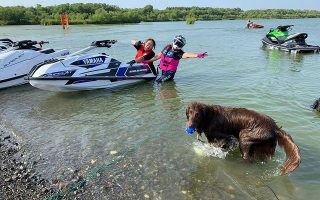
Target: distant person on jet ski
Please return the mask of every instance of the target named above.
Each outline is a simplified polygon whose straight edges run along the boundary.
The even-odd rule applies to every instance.
[[[249,19],[247,22],[247,28],[251,28],[253,24],[253,22]]]
[[[155,39],[149,38],[143,43],[140,41],[132,40],[131,43],[137,50],[137,53],[134,60],[133,60],[127,63],[129,64],[140,63],[148,64],[150,67],[153,73],[153,74],[157,75],[155,68],[152,62],[148,61],[155,56],[153,49],[155,49],[156,44],[154,40]]]
[[[150,61],[151,62],[155,61],[159,59],[160,59],[160,64],[159,66],[162,72],[161,71],[161,76],[156,79],[158,83],[166,81],[173,80],[174,77],[178,67],[180,59],[185,58],[203,58],[207,56],[207,52],[199,53],[200,54],[189,53],[185,53],[182,49],[184,45],[185,47],[186,41],[186,40],[183,36],[179,35],[174,37],[173,43],[166,46],[164,48],[161,52],[154,56]]]

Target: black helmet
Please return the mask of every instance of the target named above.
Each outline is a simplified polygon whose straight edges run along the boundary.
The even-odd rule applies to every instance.
[[[183,36],[179,35],[178,35],[174,37],[173,44],[172,43],[173,49],[180,49],[186,44],[186,40]]]

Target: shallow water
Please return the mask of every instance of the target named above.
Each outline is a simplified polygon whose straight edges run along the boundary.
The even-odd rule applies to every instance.
[[[245,30],[245,20],[197,22],[193,25],[187,25],[183,22],[144,23],[133,25],[109,25],[71,26],[68,32],[63,31],[60,26],[0,26],[0,37],[9,37],[15,40],[30,39],[51,41],[48,47],[60,48],[69,48],[73,51],[86,46],[95,40],[108,39],[118,39],[118,43],[110,49],[98,49],[97,52],[105,52],[123,61],[131,60],[136,51],[130,45],[130,40],[154,37],[157,43],[157,52],[175,35],[182,34],[187,38],[186,52],[208,52],[209,56],[204,59],[191,59],[182,61],[174,82],[157,85],[152,82],[145,82],[118,89],[68,93],[57,93],[40,90],[27,85],[0,91],[0,124],[16,134],[22,142],[34,150],[30,156],[38,157],[41,153],[46,162],[38,168],[49,178],[56,177],[68,168],[76,168],[97,159],[97,165],[109,162],[126,149],[134,146],[135,150],[120,162],[133,162],[142,167],[142,173],[135,177],[137,187],[146,189],[152,199],[276,199],[267,185],[271,187],[280,199],[318,199],[320,182],[319,160],[320,146],[319,123],[320,115],[311,111],[310,106],[319,95],[319,54],[292,55],[274,50],[265,50],[261,48],[261,39],[269,29],[281,24],[294,24],[294,32],[308,32],[307,43],[320,45],[319,32],[320,28],[319,19],[295,19],[293,20],[256,20],[256,22],[265,25],[265,29],[253,30]],[[278,176],[278,168],[284,159],[284,153],[280,148],[271,162],[243,163],[238,150],[229,152],[225,159],[198,155],[194,149],[195,136],[191,136],[184,133],[186,121],[185,108],[192,99],[206,103],[250,108],[262,112],[270,116],[291,135],[300,149],[302,157],[301,166],[289,176]],[[124,174],[132,174],[136,168],[123,169]],[[142,138],[147,140],[137,144]],[[114,155],[110,152],[115,151],[119,153]]]

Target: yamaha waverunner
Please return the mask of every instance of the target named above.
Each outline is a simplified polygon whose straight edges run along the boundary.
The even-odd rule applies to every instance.
[[[84,54],[87,52],[98,47],[105,47],[109,48],[118,41],[114,40],[103,40],[101,41],[95,41],[88,47],[72,54],[64,58],[51,60],[40,64],[36,66],[30,72],[26,78],[32,86],[42,89],[52,91],[59,91],[63,92],[72,91],[89,90],[107,88],[112,88],[133,83],[144,80],[155,79],[156,77],[152,72],[149,65],[140,63],[130,64],[121,62],[111,56],[104,54]]]
[[[285,26],[279,26],[275,29],[270,29],[270,30],[267,34],[262,40],[263,46],[268,48],[282,50],[291,53],[319,53],[320,49],[320,47],[315,45],[311,45],[307,44],[305,40],[308,36],[308,34],[307,33],[303,33],[289,34],[289,31],[293,28],[290,28],[294,25],[287,25]]]
[[[6,50],[12,46],[14,42],[11,40],[7,38],[3,38],[5,39],[0,39],[0,52]]]
[[[55,51],[52,49],[44,49],[36,47],[35,45],[38,44],[42,47],[42,44],[49,42],[40,42],[28,40],[22,40],[24,41],[14,42],[12,48],[8,51],[4,51],[0,53],[0,89],[27,83],[28,81],[23,78],[30,72],[30,71],[34,66],[45,61],[45,60],[49,60],[60,56],[64,56],[70,53],[66,50]]]

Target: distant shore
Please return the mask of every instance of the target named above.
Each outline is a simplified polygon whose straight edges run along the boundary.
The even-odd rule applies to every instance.
[[[219,20],[231,20],[240,19],[244,20],[249,19],[284,19],[307,18],[320,18],[320,11],[316,10],[303,10],[281,9],[249,10],[243,10],[239,8],[221,8],[199,7],[168,7],[162,10],[154,9],[152,5],[146,5],[145,7],[141,8],[124,9],[117,6],[100,3],[76,3],[72,4],[65,4],[43,7],[40,4],[35,7],[23,7],[21,6],[5,7],[0,6],[0,25],[56,25],[61,24],[63,16],[67,16],[69,25],[82,24],[118,24],[129,23],[152,22],[179,21],[186,21],[191,18],[198,21]]]

